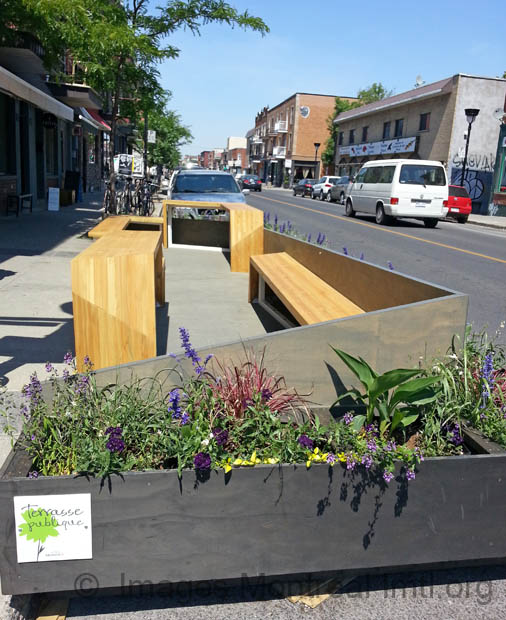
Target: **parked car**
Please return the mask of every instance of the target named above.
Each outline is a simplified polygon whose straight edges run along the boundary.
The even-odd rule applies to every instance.
[[[295,196],[299,194],[303,197],[311,194],[311,190],[316,181],[312,179],[302,179],[297,182],[293,187],[293,195]]]
[[[394,218],[413,218],[422,220],[426,227],[433,228],[437,226],[439,219],[444,218],[448,210],[448,183],[445,170],[440,162],[427,160],[392,159],[371,161],[364,164],[353,181],[346,199],[346,215],[353,217],[356,212],[361,212],[375,214],[377,224],[387,224]]]
[[[201,202],[205,201],[214,202],[232,202],[245,203],[245,195],[249,194],[249,190],[246,189],[241,191],[236,181],[230,173],[217,170],[186,170],[182,169],[173,177],[168,199]],[[205,213],[207,209],[192,209],[189,213],[190,217],[194,217]]]
[[[313,185],[311,193],[311,197],[314,199],[318,198],[321,200],[327,199],[327,196],[332,186],[336,184],[339,179],[339,176],[323,176]]]
[[[243,175],[239,181],[239,185],[244,189],[249,189],[252,191],[262,191],[262,183],[260,179],[257,175]]]
[[[447,217],[456,219],[458,222],[463,224],[467,222],[472,209],[472,203],[468,193],[464,187],[452,185],[449,185],[448,208]]]
[[[351,184],[349,176],[341,176],[337,182],[332,186],[327,194],[326,198],[328,202],[338,202],[344,206],[348,188]]]

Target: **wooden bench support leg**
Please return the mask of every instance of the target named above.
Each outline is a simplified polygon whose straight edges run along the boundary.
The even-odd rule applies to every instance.
[[[258,297],[259,291],[258,292],[259,282],[258,273],[250,263],[249,280],[249,285],[248,302],[251,303]]]

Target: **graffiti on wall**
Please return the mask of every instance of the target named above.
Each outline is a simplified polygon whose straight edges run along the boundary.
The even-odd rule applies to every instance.
[[[468,155],[466,166],[468,169],[479,170],[493,172],[495,165],[495,156],[493,153],[487,154],[489,155],[472,153]],[[463,166],[463,157],[460,152],[453,155],[453,165],[458,168]]]

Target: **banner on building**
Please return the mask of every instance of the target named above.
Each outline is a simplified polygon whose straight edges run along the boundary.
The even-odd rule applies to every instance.
[[[140,155],[124,154],[114,156],[114,173],[125,176],[142,177],[144,176],[144,166],[142,157]]]
[[[365,143],[356,145],[342,146],[339,147],[339,155],[347,155],[351,157],[379,155],[390,154],[415,151],[416,145],[416,137],[411,137],[409,138],[401,138],[376,142]]]

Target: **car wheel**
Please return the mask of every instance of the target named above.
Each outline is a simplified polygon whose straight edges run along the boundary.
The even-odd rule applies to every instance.
[[[466,216],[461,216],[457,217],[457,219],[458,223],[463,224],[465,224],[468,220],[469,215],[464,215]]]
[[[332,203],[332,200],[331,191],[328,191],[326,195],[326,201],[330,203],[331,201]]]
[[[344,192],[341,192],[340,195],[340,204],[343,205],[345,204],[345,196]]]
[[[322,189],[319,194],[319,200],[322,201],[324,200],[324,196],[323,191]]]
[[[348,199],[346,203],[345,210],[345,212],[346,216],[350,217],[354,217],[356,213],[352,206],[352,203],[350,199]]]
[[[381,204],[376,207],[376,214],[375,219],[377,224],[382,225],[388,224],[390,219],[385,212],[384,208]]]
[[[423,220],[425,227],[430,228],[435,228],[438,224],[439,220],[436,218],[428,218]]]

